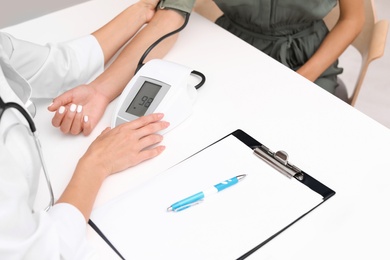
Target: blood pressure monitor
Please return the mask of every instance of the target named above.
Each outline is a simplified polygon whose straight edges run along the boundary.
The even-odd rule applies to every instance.
[[[193,70],[184,66],[174,63],[162,60],[155,59],[144,64],[127,85],[120,96],[115,109],[111,124],[112,128],[124,123],[134,120],[142,116],[157,112],[164,113],[164,120],[170,122],[170,126],[159,133],[165,133],[181,123],[192,113],[192,108],[198,92],[194,86],[189,85],[191,74]]]

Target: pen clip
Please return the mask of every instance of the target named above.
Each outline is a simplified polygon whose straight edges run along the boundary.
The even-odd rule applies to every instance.
[[[257,147],[253,150],[255,155],[262,159],[271,166],[277,170],[281,173],[289,178],[295,177],[296,179],[301,180],[303,179],[303,172],[297,167],[293,165],[288,162],[288,154],[284,151],[280,151],[274,152],[270,150],[270,149],[263,145],[262,145],[258,147]]]

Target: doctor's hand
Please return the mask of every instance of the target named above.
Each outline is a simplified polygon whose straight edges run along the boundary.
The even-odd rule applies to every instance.
[[[74,205],[84,215],[86,222],[88,222],[95,199],[102,184],[109,175],[116,173],[138,164],[143,161],[150,159],[162,153],[166,147],[159,145],[163,138],[158,132],[168,127],[170,123],[162,121],[163,114],[149,114],[151,115],[141,117],[131,122],[127,122],[112,129],[107,128],[94,140],[85,153],[80,159],[77,165],[74,173],[68,185],[56,203],[68,203]]]
[[[160,154],[166,148],[161,145],[155,145],[162,141],[163,137],[158,132],[168,127],[170,123],[160,120],[164,117],[162,113],[157,113],[141,117],[133,121],[122,124],[112,129],[107,127],[96,139],[90,146],[84,156],[82,157],[81,162],[87,163],[90,167],[96,167],[103,170],[104,177],[119,172],[136,165],[143,161],[150,159]],[[100,170],[95,171],[100,173]]]
[[[48,107],[48,111],[55,112],[55,114],[52,120],[52,125],[60,129],[63,133],[75,135],[82,133],[85,135],[89,135],[100,120],[105,110],[109,103],[109,101],[107,97],[100,93],[94,88],[87,85],[81,85],[66,92],[54,99],[52,104]]]

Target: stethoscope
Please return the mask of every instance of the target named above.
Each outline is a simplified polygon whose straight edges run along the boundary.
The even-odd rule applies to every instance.
[[[30,132],[34,139],[35,144],[37,149],[40,160],[47,184],[49,190],[50,196],[50,201],[48,205],[45,209],[45,211],[48,211],[54,204],[54,196],[52,187],[51,183],[46,166],[45,161],[44,163],[43,155],[40,142],[37,134],[35,125],[33,120],[29,113],[20,105],[14,102],[7,102],[6,104],[0,96],[0,122],[5,110],[12,108],[15,109],[19,112],[20,112],[27,122],[28,123]]]

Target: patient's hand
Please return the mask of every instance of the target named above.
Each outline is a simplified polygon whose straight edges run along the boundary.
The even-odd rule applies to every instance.
[[[75,135],[82,133],[85,135],[89,135],[100,120],[105,110],[109,103],[108,99],[94,88],[87,85],[81,85],[66,92],[54,99],[52,104],[48,107],[48,111],[55,112],[55,114],[52,120],[52,125],[59,128],[65,134],[69,133]]]
[[[140,0],[139,3],[144,5],[149,11],[146,19],[148,23],[152,18],[154,15],[156,8],[156,7],[160,0]]]

